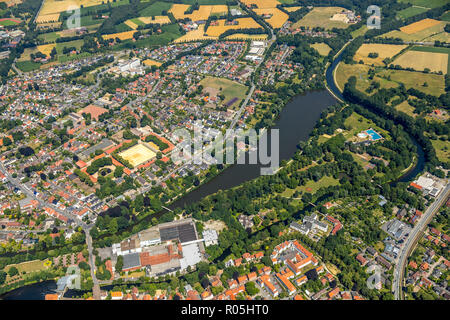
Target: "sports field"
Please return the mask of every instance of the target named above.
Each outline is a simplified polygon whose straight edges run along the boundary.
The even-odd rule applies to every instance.
[[[254,9],[255,13],[256,13],[261,16],[266,15],[271,17],[264,20],[275,29],[280,28],[281,28],[288,19],[289,17],[288,15],[277,8],[264,8],[262,9]]]
[[[346,28],[351,25],[341,21],[333,20],[330,19],[336,14],[339,13],[346,9],[339,7],[316,7],[300,20],[291,26],[295,29],[302,26],[312,28],[317,27],[321,27],[329,30],[335,27],[338,28]]]
[[[373,64],[377,66],[384,66],[383,60],[387,58],[391,58],[407,47],[407,45],[401,45],[379,44],[363,44],[356,53],[354,57],[354,61],[358,62],[361,60],[366,64],[371,65]],[[373,58],[369,58],[369,53],[377,53],[379,57]]]
[[[152,159],[156,157],[156,153],[144,145],[142,144],[138,144],[134,146],[120,153],[119,152],[119,156],[126,160],[134,167],[135,167]]]
[[[425,70],[427,68],[432,72],[437,72],[441,71],[443,74],[447,74],[448,66],[448,54],[444,53],[430,52],[414,51],[410,50],[403,54],[399,57],[392,63],[395,65],[399,65],[404,68],[413,68],[414,70],[421,71]]]

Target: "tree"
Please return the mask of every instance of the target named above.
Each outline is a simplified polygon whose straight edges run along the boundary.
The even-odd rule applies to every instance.
[[[9,267],[8,274],[11,278],[12,277],[18,274],[19,274],[19,272],[17,268],[15,267],[11,267],[10,269]]]
[[[6,280],[7,273],[3,272],[5,271],[0,271],[0,285],[3,285]]]
[[[251,296],[253,296],[259,293],[260,290],[256,287],[254,282],[247,282],[245,285],[246,292]]]
[[[118,256],[115,267],[116,270],[120,272],[122,270],[123,266],[123,256]]]

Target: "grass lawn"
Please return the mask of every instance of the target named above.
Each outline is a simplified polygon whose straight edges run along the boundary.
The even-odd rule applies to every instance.
[[[345,120],[344,124],[347,131],[342,134],[348,139],[353,137],[357,134],[367,129],[372,128],[380,134],[386,139],[389,140],[390,136],[388,132],[376,126],[374,122],[354,112]]]
[[[299,186],[295,189],[291,189],[287,188],[286,190],[281,193],[281,196],[286,197],[292,197],[295,192],[298,191],[310,193],[314,193],[322,187],[335,186],[339,184],[339,180],[329,176],[325,176],[316,182],[312,180],[308,181],[304,186]]]
[[[420,72],[415,72],[399,70],[383,70],[377,73],[377,75],[386,79],[389,75],[392,82],[403,83],[407,89],[414,88],[427,94],[433,95],[439,97],[440,95],[445,93],[445,79],[443,75],[432,74],[428,74]],[[428,88],[422,85],[426,82],[428,84]]]
[[[327,44],[323,43],[314,43],[316,44],[311,44],[310,46],[318,51],[320,55],[324,56],[328,56],[328,55],[331,50],[331,49]]]
[[[14,264],[6,266],[3,271],[7,272],[11,267],[16,267],[18,270],[20,275],[24,272],[29,273],[36,272],[50,268],[44,265],[44,261],[38,260],[32,260],[34,261],[29,261],[18,264]],[[9,276],[8,274],[8,278],[9,280]]]
[[[450,162],[450,142],[448,141],[444,141],[437,139],[439,140],[431,140],[433,146],[436,152],[436,155],[439,160],[443,162]]]
[[[41,64],[30,61],[17,61],[16,64],[17,68],[24,72],[27,72],[35,70],[40,69]]]
[[[247,86],[238,83],[227,79],[208,76],[199,83],[205,88],[210,87],[219,90],[219,94],[226,96],[224,102],[225,104],[234,98],[239,98],[232,106],[238,106],[245,97],[247,90]]]
[[[351,33],[352,37],[355,38],[359,36],[362,36],[363,35],[369,30],[366,25],[363,25],[363,26],[356,30]]]
[[[403,112],[408,115],[414,117],[415,117],[418,115],[414,113],[415,108],[409,104],[407,100],[405,100],[405,101],[395,107],[396,110]]]
[[[43,40],[45,42],[55,42],[56,40],[57,39],[61,37],[62,36],[58,33],[60,32],[49,32],[51,33],[46,33],[38,35],[38,39],[41,40]]]

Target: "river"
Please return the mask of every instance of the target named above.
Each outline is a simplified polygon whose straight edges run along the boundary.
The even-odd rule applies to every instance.
[[[313,91],[294,97],[282,110],[274,128],[280,130],[280,161],[289,159],[296,153],[298,142],[306,140],[312,131],[322,111],[337,102],[336,97],[344,101],[343,94],[339,91],[334,81],[333,74],[334,70],[341,60],[341,52],[329,67],[326,72],[326,79],[328,88],[332,91],[335,97],[326,90]],[[260,176],[260,171],[261,165],[250,165],[234,165],[228,168],[209,182],[202,185],[193,191],[171,204],[170,208],[182,207],[186,204],[192,203],[198,201],[207,196],[221,190],[229,189],[256,178]],[[54,281],[47,281],[16,289],[0,297],[0,299],[11,300],[44,300],[45,294],[54,292],[56,285]],[[417,148],[418,158],[415,166],[414,166],[393,183],[409,181],[424,169],[425,162],[424,153],[422,149],[415,139],[412,139]]]

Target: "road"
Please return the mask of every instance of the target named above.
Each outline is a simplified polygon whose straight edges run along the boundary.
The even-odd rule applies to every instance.
[[[415,246],[422,235],[422,233],[428,224],[431,220],[448,198],[450,194],[450,183],[448,183],[446,187],[440,194],[436,200],[429,206],[422,217],[419,221],[417,225],[413,228],[400,252],[399,256],[398,261],[395,266],[393,284],[394,296],[397,301],[403,299],[403,291],[402,291],[404,271],[407,263],[407,259],[412,252]]]
[[[44,207],[49,207],[69,219],[73,220],[76,224],[82,228],[86,236],[86,241],[88,249],[89,255],[89,261],[91,272],[91,276],[93,280],[94,285],[93,290],[94,299],[100,299],[100,288],[97,279],[95,275],[95,263],[93,253],[92,239],[90,235],[90,231],[93,225],[89,225],[82,221],[74,215],[58,207],[39,198],[27,187],[18,180],[12,177],[12,175],[8,172],[4,166],[4,165],[0,160],[0,171],[4,174],[8,181],[21,190],[25,194],[29,197],[39,202],[40,205]]]

